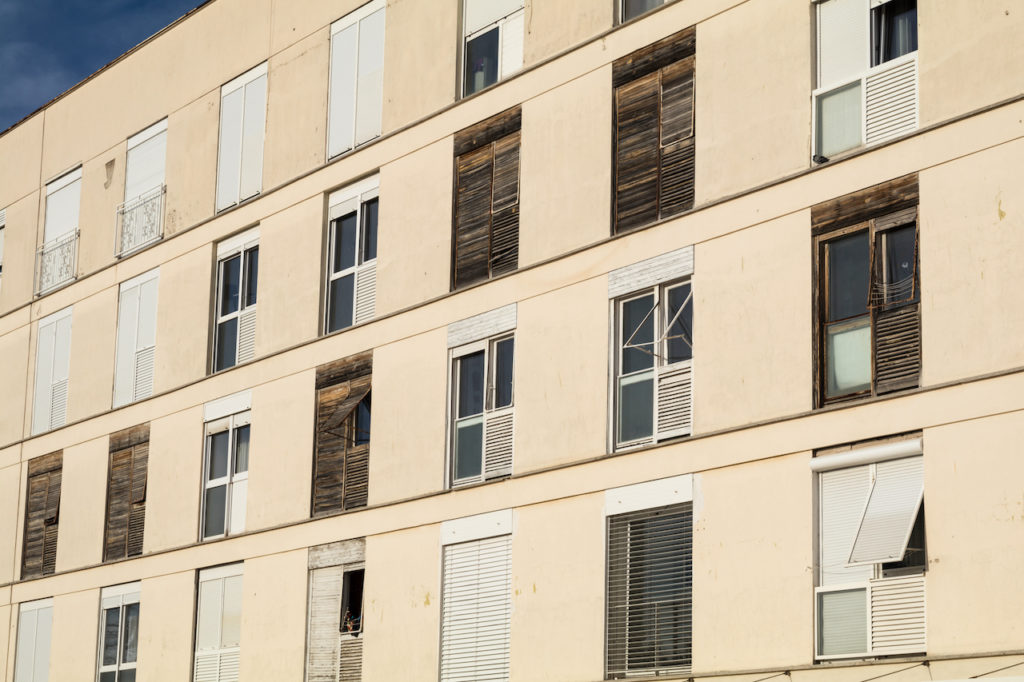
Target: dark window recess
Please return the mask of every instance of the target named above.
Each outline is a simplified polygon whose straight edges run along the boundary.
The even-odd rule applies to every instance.
[[[921,364],[918,181],[912,174],[812,207],[812,228],[816,243],[816,306],[818,318],[816,345],[816,391],[818,405],[853,398],[877,395],[918,386]]]
[[[62,450],[30,460],[28,464],[27,494],[22,556],[22,580],[54,574],[57,544],[62,470]]]
[[[104,548],[104,562],[142,555],[146,507],[147,472],[149,443],[149,424],[144,424],[110,435],[109,473]]]
[[[453,235],[453,262],[452,285],[454,289],[516,270],[518,266],[519,208],[519,173],[521,113],[518,107],[459,132],[455,138],[455,197]]]
[[[311,513],[315,516],[361,507],[367,505],[370,437],[372,353],[367,352],[318,367],[317,373],[317,409]]]
[[[688,28],[613,63],[614,111],[614,184],[613,231],[618,234],[691,209],[694,204],[695,143],[694,116],[695,29]]]
[[[362,631],[363,590],[364,580],[364,569],[345,571],[343,579],[343,588],[340,627],[340,632],[357,635]]]
[[[918,47],[917,0],[892,0],[871,9],[872,46],[871,65],[875,66],[916,51]]]

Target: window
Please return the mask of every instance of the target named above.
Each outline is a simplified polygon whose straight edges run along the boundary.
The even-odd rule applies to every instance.
[[[267,64],[264,63],[223,86],[221,90],[220,134],[219,144],[216,207],[218,211],[228,208],[260,193],[262,185],[264,138],[265,130],[267,79]]]
[[[328,333],[367,321],[375,315],[378,219],[379,215],[379,176],[374,176],[330,195],[329,206],[328,247],[326,251],[327,264],[326,301],[324,317],[324,329]]]
[[[214,373],[253,359],[255,353],[256,315],[259,256],[259,229],[255,228],[218,244],[217,285],[215,306]]]
[[[369,455],[370,451],[372,352],[369,351],[318,367],[316,379],[317,393],[316,434],[314,458],[314,476],[311,514],[317,516],[366,506],[368,494]]]
[[[640,16],[664,4],[667,0],[620,0],[620,21],[625,22]]]
[[[48,682],[50,657],[53,601],[51,598],[22,604],[19,608],[17,645],[16,644],[14,682]]]
[[[693,315],[693,247],[682,249],[617,270],[609,274],[609,294],[612,299],[612,318],[614,322],[614,346],[611,360],[614,385],[612,389],[614,447],[621,448],[642,445],[691,434],[692,428]]]
[[[152,394],[155,353],[156,321],[159,280],[159,268],[120,284],[114,385],[113,408],[147,398]]]
[[[251,393],[246,391],[208,404],[205,408],[205,443],[201,539],[206,540],[239,533],[245,530],[247,487],[251,437],[250,415]]]
[[[512,471],[514,420],[514,333],[516,312],[515,304],[450,325],[448,331],[451,364],[449,444],[450,479],[452,486],[474,483],[510,475]]]
[[[199,589],[196,622],[195,650],[193,682],[239,682],[240,642],[243,593],[243,564],[238,563],[199,571]]]
[[[125,200],[117,209],[115,256],[120,258],[161,238],[163,221],[167,118],[134,136],[127,141]]]
[[[109,469],[104,549],[104,562],[142,555],[143,550],[144,528],[145,523],[149,440],[149,424],[143,424],[111,435],[109,439]]]
[[[442,523],[443,565],[442,580],[440,682],[453,682],[457,680],[510,680],[511,568],[511,532],[513,525],[512,510],[506,510]]]
[[[926,553],[923,497],[924,461],[921,455],[922,440],[917,436],[845,449],[841,452],[818,453],[810,465],[818,475],[819,521],[819,548],[816,595],[816,657],[821,659],[925,653],[925,587]]]
[[[523,0],[465,0],[463,12],[464,61],[463,95],[467,96],[479,91],[520,70],[523,64],[524,20]]]
[[[871,188],[812,208],[817,254],[818,348],[818,386],[819,404],[860,397],[876,395],[917,386],[921,366],[920,335],[920,287],[917,215],[917,206],[902,207],[911,202],[916,204],[917,182],[916,175]]]
[[[637,675],[688,674],[692,659],[692,501],[652,509],[647,509],[609,516],[607,520],[608,546],[606,638],[606,678],[622,678]]]
[[[817,4],[818,45],[817,88],[814,92],[815,108],[815,154],[823,161],[831,156],[865,144],[881,142],[916,128],[918,113],[916,0],[820,0]]]
[[[74,279],[76,272],[82,168],[80,167],[47,184],[43,243],[38,255],[36,293],[42,295]]]
[[[38,434],[65,425],[68,394],[68,386],[72,324],[72,306],[61,311],[40,320],[38,324],[35,372],[33,416],[33,434]]]
[[[98,682],[135,682],[138,648],[140,608],[140,582],[103,589],[101,593],[100,636],[98,660]]]
[[[361,680],[361,673],[364,625],[363,619],[364,552],[364,539],[355,539],[309,548],[309,619],[306,682],[345,682]]]
[[[22,580],[54,574],[57,547],[62,473],[62,450],[30,460],[28,464],[26,503],[22,549]]]
[[[333,24],[331,30],[330,94],[328,132],[328,157],[332,158],[379,136],[382,128],[383,78],[385,16],[385,0],[373,0]]]
[[[613,86],[615,90],[614,131],[614,233],[624,232],[691,209],[694,202],[695,147],[694,138],[694,101],[695,29],[689,28],[613,62]]]
[[[455,197],[452,285],[454,289],[516,270],[518,263],[519,209],[519,178],[521,110],[516,107],[457,133],[455,137]]]

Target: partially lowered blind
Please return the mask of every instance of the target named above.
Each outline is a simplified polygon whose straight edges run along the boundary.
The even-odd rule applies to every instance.
[[[610,678],[621,678],[638,674],[684,673],[690,670],[692,654],[692,502],[612,516],[608,521],[607,619],[606,675]]]
[[[505,535],[445,547],[442,604],[441,681],[509,680],[510,674],[511,567],[510,562],[511,536]]]

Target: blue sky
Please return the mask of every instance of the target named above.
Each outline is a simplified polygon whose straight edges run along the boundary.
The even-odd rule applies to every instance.
[[[0,0],[0,131],[4,130],[114,59],[202,3],[202,0]]]

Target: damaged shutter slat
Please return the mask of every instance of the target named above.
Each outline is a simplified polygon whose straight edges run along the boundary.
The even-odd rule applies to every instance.
[[[58,532],[59,506],[61,484],[62,450],[29,461],[28,466],[27,494],[22,559],[22,579],[38,577],[54,573]]]
[[[662,69],[661,81],[662,99],[661,123],[660,178],[660,217],[667,217],[693,208],[695,189],[694,180],[695,176],[694,103],[694,59],[691,57]]]
[[[104,562],[141,555],[143,549],[149,442],[149,425],[144,424],[111,435],[107,509],[104,546]]]
[[[518,264],[519,200],[520,132],[517,132],[499,140],[493,144],[494,160],[494,178],[492,202],[491,237],[489,265],[491,277],[514,271]]]
[[[625,231],[656,220],[658,215],[658,169],[660,149],[659,141],[659,93],[660,81],[658,72],[622,86],[616,90],[616,180],[615,207],[616,231]]]
[[[879,310],[876,319],[875,350],[875,364],[877,393],[883,393],[917,386],[921,367],[920,316],[920,305],[916,303],[893,310]]]
[[[457,160],[457,186],[455,240],[455,288],[487,278],[490,246],[490,229],[492,194],[493,158],[491,147],[487,146],[460,156]]]
[[[143,550],[146,502],[148,458],[149,443],[147,441],[134,446],[133,451],[131,493],[130,507],[127,532],[127,556],[131,557],[141,555]]]
[[[320,367],[317,371],[317,398],[316,433],[311,511],[314,516],[366,506],[368,497],[368,475],[369,443],[355,445],[354,436],[356,410],[361,402],[370,394],[372,371],[372,353],[367,352]]]

